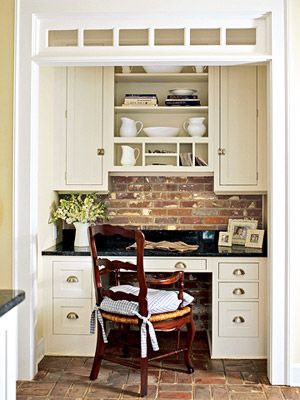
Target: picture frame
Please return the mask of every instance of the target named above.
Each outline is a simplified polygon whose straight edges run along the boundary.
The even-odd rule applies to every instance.
[[[229,219],[228,228],[228,232],[232,232],[233,233],[232,240],[232,244],[246,245],[245,244],[247,235],[247,231],[250,229],[254,230],[257,229],[258,224],[257,220],[235,219]]]
[[[233,232],[224,231],[220,231],[219,233],[218,246],[224,246],[231,247],[232,245],[232,240]]]
[[[264,230],[254,229],[249,229],[247,232],[247,234],[245,244],[246,247],[258,248],[262,248],[263,244],[264,233],[265,231]]]

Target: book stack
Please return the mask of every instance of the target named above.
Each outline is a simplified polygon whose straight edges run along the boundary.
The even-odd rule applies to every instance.
[[[197,95],[191,94],[193,95],[178,95],[170,94],[172,95],[168,95],[166,100],[165,101],[165,105],[168,106],[201,106],[200,100]]]
[[[158,104],[157,94],[138,94],[132,93],[134,94],[125,94],[124,103],[121,105],[124,107],[128,107],[147,106],[157,106]]]

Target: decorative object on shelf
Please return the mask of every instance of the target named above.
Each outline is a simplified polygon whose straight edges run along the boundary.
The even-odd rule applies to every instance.
[[[206,132],[206,127],[204,124],[205,118],[203,117],[193,117],[186,120],[183,124],[183,129],[191,136],[195,137],[199,137],[203,136]]]
[[[197,90],[193,89],[188,89],[183,88],[179,89],[172,89],[168,91],[172,94],[167,96],[167,98],[165,101],[165,105],[168,106],[201,106],[201,104],[200,100],[196,94]]]
[[[122,108],[123,107],[152,106],[153,107],[158,106],[158,101],[157,96],[156,94],[140,93],[142,94],[132,93],[127,93],[126,95],[125,93],[124,103],[122,104]]]
[[[69,224],[73,223],[76,229],[74,246],[84,247],[89,246],[87,232],[87,228],[90,224],[95,222],[100,219],[105,221],[107,218],[107,207],[106,203],[102,201],[98,201],[97,193],[90,193],[86,194],[76,193],[72,193],[59,200],[59,204],[54,204],[49,220],[49,224],[60,220],[64,220]]]
[[[140,121],[136,121],[126,117],[121,117],[120,136],[123,137],[135,137],[140,133],[143,128],[143,123]],[[140,127],[139,128],[136,126],[140,125]]]
[[[195,165],[198,166],[207,166],[208,164],[204,159],[199,156],[195,156]]]
[[[195,68],[194,69],[196,73],[202,73],[206,71],[207,67],[208,66],[197,65],[193,67]]]
[[[192,166],[193,164],[193,162],[192,153],[188,152],[184,153],[180,153],[179,155],[180,161],[180,166]]]
[[[147,136],[152,137],[174,137],[178,135],[180,130],[180,128],[172,127],[146,127],[148,128],[144,128],[143,130]]]
[[[129,66],[123,66],[121,67],[122,69],[122,73],[131,73],[131,68],[133,67]]]
[[[177,95],[181,96],[194,95],[198,92],[197,91],[196,89],[195,89],[175,88],[177,89],[172,89],[168,91],[173,95],[177,96]]]
[[[247,236],[247,231],[251,229],[256,229],[258,224],[257,220],[235,219],[229,219],[228,228],[228,232],[233,232],[232,244],[236,244],[245,245],[246,238]]]
[[[145,72],[150,73],[180,73],[184,67],[180,66],[160,65],[150,65],[148,66],[143,66]]]
[[[230,247],[232,246],[232,242],[233,232],[226,232],[220,231],[219,234],[218,245],[221,246],[225,246]]]
[[[133,166],[135,165],[140,153],[140,150],[137,148],[133,148],[129,146],[125,145],[122,145],[121,148],[122,149],[121,164],[123,166]]]
[[[245,247],[260,248],[262,248],[263,244],[264,232],[264,230],[253,229],[249,229],[247,232],[246,240],[245,243]]]

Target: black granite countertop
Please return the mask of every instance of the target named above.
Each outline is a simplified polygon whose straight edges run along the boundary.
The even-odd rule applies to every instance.
[[[167,250],[149,250],[145,249],[145,257],[221,257],[267,257],[267,251],[266,240],[262,249],[250,248],[239,245],[234,245],[231,247],[222,247],[218,246],[218,241],[219,231],[171,231],[143,230],[146,240],[157,242],[162,240],[171,241],[182,241],[188,244],[199,245],[196,251],[183,252]],[[89,248],[74,248],[74,232],[65,233],[63,242],[49,248],[43,251],[41,255],[50,256],[90,256]],[[101,247],[102,249],[101,254],[104,256],[135,256],[135,250],[127,250],[126,247],[132,243],[120,237],[115,237],[107,241],[101,241]]]
[[[22,290],[0,290],[0,317],[2,316],[19,304],[25,299],[25,292]]]

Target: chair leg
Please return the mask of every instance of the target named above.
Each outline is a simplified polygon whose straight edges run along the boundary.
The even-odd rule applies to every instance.
[[[90,380],[94,380],[97,379],[100,369],[105,346],[105,344],[103,340],[101,327],[100,327],[98,322],[97,337],[97,342],[94,359],[91,372],[90,375]]]
[[[187,325],[187,337],[186,344],[187,350],[184,351],[184,357],[185,363],[190,374],[194,372],[194,369],[193,364],[191,360],[191,351],[196,329],[195,327],[195,323],[191,314],[191,319],[189,323]]]
[[[146,357],[140,359],[141,378],[141,397],[143,397],[147,395],[148,383],[148,358]]]

